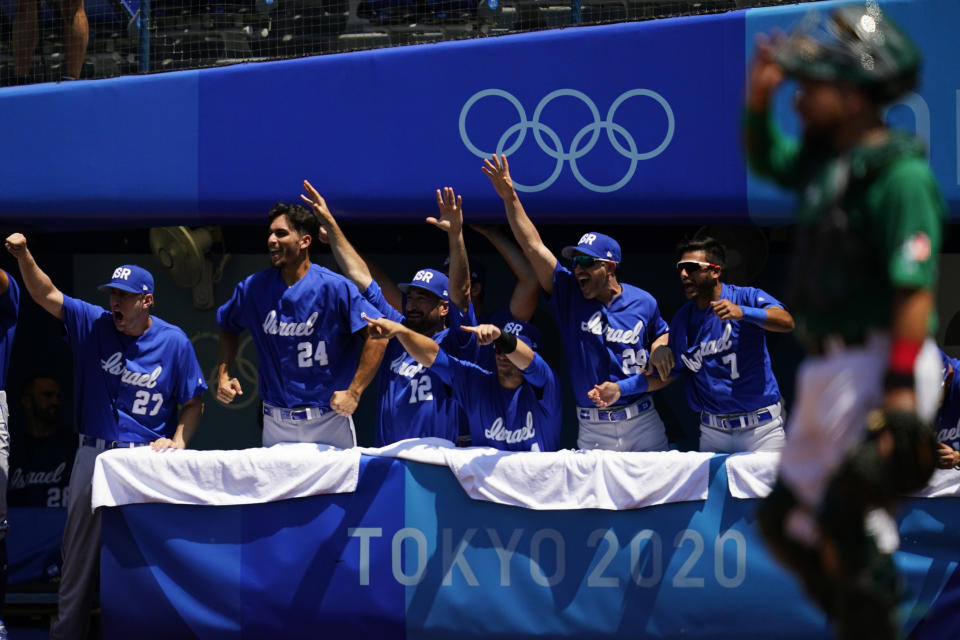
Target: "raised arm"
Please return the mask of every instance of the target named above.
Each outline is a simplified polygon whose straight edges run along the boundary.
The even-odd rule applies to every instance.
[[[24,235],[20,233],[15,233],[6,238],[6,248],[17,260],[24,284],[34,301],[48,312],[59,320],[63,320],[63,293],[55,287],[50,278],[39,268],[27,246],[27,241]]]
[[[451,302],[462,312],[467,313],[470,297],[470,270],[462,230],[463,219],[462,214],[462,198],[456,194],[452,188],[444,186],[443,191],[436,189],[436,198],[439,211],[439,217],[427,217],[426,221],[446,232],[448,236],[449,248],[449,292]]]
[[[366,263],[346,238],[344,234],[330,211],[324,199],[308,181],[304,180],[303,185],[306,195],[301,194],[301,200],[310,206],[316,214],[320,223],[322,230],[321,234],[326,233],[326,237],[318,240],[327,242],[330,246],[335,259],[344,275],[354,283],[360,291],[365,291],[369,286],[373,278]]]
[[[516,244],[503,235],[497,227],[485,225],[471,225],[472,229],[485,236],[496,249],[518,279],[509,303],[510,312],[516,320],[529,321],[536,310],[541,289],[537,276],[530,263]]]
[[[181,406],[178,424],[173,438],[161,438],[151,443],[151,448],[155,450],[174,449],[184,449],[195,434],[202,416],[204,406],[199,395]]]
[[[490,324],[482,324],[475,326],[461,326],[462,330],[476,335],[479,345],[485,345],[496,343],[498,349],[516,366],[522,370],[528,369],[534,358],[534,352],[526,343],[518,339],[513,334],[503,333],[497,326]]]
[[[334,258],[344,275],[354,283],[361,292],[366,291],[373,279],[377,281],[388,304],[402,313],[402,294],[394,282],[375,264],[367,262],[355,249],[345,236],[322,197],[306,179],[303,186],[308,195],[301,194],[301,199],[312,207],[318,217],[321,227],[319,241],[330,245]]]
[[[385,343],[386,339],[396,337],[410,356],[414,358],[418,363],[426,367],[432,366],[439,351],[439,346],[433,339],[411,330],[399,323],[390,320],[384,317],[374,319],[366,317],[371,338],[381,339]]]
[[[490,180],[495,190],[504,202],[507,218],[515,238],[529,261],[541,286],[548,294],[552,293],[553,283],[553,275],[557,262],[556,256],[546,247],[534,225],[525,212],[514,187],[509,170],[509,166],[506,156],[494,154],[490,159],[485,159],[482,170]]]
[[[336,390],[332,395],[330,403],[331,407],[341,415],[346,416],[352,415],[358,405],[360,397],[375,376],[386,347],[386,341],[371,338],[369,329],[363,329],[364,344],[362,348],[356,372],[347,390]]]
[[[798,146],[794,140],[785,137],[769,116],[774,95],[784,80],[785,73],[774,57],[774,49],[778,43],[776,37],[773,41],[761,34],[757,39],[754,53],[747,79],[746,112],[744,142],[748,163],[754,172],[773,179],[784,187],[793,188],[799,185],[795,166],[798,154]]]

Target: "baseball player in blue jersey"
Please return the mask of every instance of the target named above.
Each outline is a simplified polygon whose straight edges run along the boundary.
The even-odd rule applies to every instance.
[[[489,225],[469,225],[472,229],[484,236],[494,247],[513,273],[517,280],[507,306],[491,311],[485,309],[486,280],[484,270],[478,267],[477,261],[471,260],[471,284],[470,293],[478,322],[503,327],[509,322],[516,321],[529,322],[537,308],[541,289],[531,265],[518,246],[495,226]],[[492,344],[480,345],[476,362],[482,368],[493,371],[496,366],[496,355]],[[461,436],[461,443],[466,442]]]
[[[943,392],[941,405],[938,413],[936,426],[938,439],[938,466],[943,469],[960,468],[960,378],[955,374],[960,366],[960,361],[950,357],[941,350],[941,356],[943,364]]]
[[[737,286],[721,282],[726,253],[723,245],[714,239],[704,237],[679,245],[677,267],[687,302],[680,308],[670,324],[669,345],[658,349],[651,357],[651,367],[660,374],[659,379],[647,381],[653,390],[679,377],[686,378],[686,397],[691,408],[700,414],[700,451],[726,453],[782,449],[785,437],[783,427],[785,417],[778,385],[773,373],[765,337],[765,331],[788,332],[794,328],[793,318],[779,301],[760,289]],[[594,390],[593,397],[601,407],[617,398],[616,383],[605,383]]]
[[[217,320],[221,327],[217,400],[228,405],[242,391],[239,381],[229,375],[237,352],[238,333],[249,329],[259,357],[258,385],[263,402],[263,446],[271,446],[280,442],[317,442],[344,448],[356,446],[356,435],[352,417],[362,393],[372,380],[383,354],[383,341],[369,341],[363,314],[379,316],[347,279],[310,261],[310,248],[320,232],[316,216],[305,207],[277,204],[269,214],[268,249],[272,268],[251,275],[238,284],[231,299],[218,309]]]
[[[476,335],[480,345],[492,344],[497,350],[496,372],[485,370],[473,363],[450,356],[434,341],[390,319],[370,319],[373,334],[385,338],[396,337],[406,351],[421,366],[426,367],[452,388],[454,396],[467,413],[472,445],[515,451],[553,451],[558,449],[561,429],[559,387],[555,373],[535,350],[540,335],[532,325],[520,321],[508,323],[502,330],[494,325],[464,326],[461,330]]]
[[[59,591],[58,613],[51,623],[51,639],[85,638],[99,560],[100,536],[100,514],[90,512],[94,460],[103,450],[150,445],[155,450],[184,449],[199,424],[202,411],[201,395],[207,386],[189,338],[179,328],[151,315],[154,286],[152,275],[137,265],[121,265],[100,289],[109,292],[110,310],[64,295],[37,265],[22,234],[9,235],[5,245],[18,261],[24,284],[34,301],[64,323],[66,338],[74,353],[76,396],[76,422],[80,431],[80,441],[70,478],[68,512],[62,547],[63,567]]]
[[[7,514],[7,490],[9,466],[9,408],[6,392],[7,373],[17,322],[19,306],[19,289],[15,280],[4,270],[0,268],[0,618],[2,618],[2,611],[5,595],[7,564],[6,534],[8,529]],[[0,629],[4,624],[0,620]]]
[[[655,299],[646,291],[618,281],[616,272],[621,256],[619,244],[607,235],[593,232],[584,234],[577,245],[564,248],[562,256],[573,261],[573,271],[563,267],[542,241],[535,227],[526,214],[513,186],[506,156],[495,156],[485,161],[483,170],[504,202],[511,228],[549,298],[551,308],[560,328],[577,402],[579,426],[578,446],[582,449],[606,449],[626,451],[646,451],[665,450],[668,446],[665,429],[646,387],[647,378],[635,375],[645,370],[650,351],[668,342],[668,326],[661,316]],[[588,394],[597,385],[607,381],[618,382],[621,393],[617,403],[598,409]]]
[[[470,360],[476,357],[476,341],[470,334],[457,330],[462,324],[475,324],[472,307],[469,301],[469,270],[462,233],[461,201],[450,188],[435,193],[441,217],[426,220],[447,232],[450,252],[450,278],[435,269],[419,269],[410,282],[398,286],[397,290],[402,299],[389,300],[378,282],[374,280],[366,263],[346,238],[320,194],[306,180],[304,201],[310,203],[319,217],[334,256],[346,276],[354,282],[369,302],[385,317],[429,338],[452,355]],[[457,442],[461,424],[466,424],[466,419],[449,386],[436,373],[426,369],[404,350],[397,341],[387,344],[379,375],[379,408],[375,444],[380,447],[407,438],[438,437]],[[392,283],[385,283],[392,290]]]

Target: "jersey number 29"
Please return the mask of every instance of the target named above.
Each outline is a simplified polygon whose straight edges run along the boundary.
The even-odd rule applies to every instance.
[[[627,348],[622,353],[622,370],[625,375],[632,375],[641,373],[646,367],[648,356],[646,349],[636,350],[632,348]]]

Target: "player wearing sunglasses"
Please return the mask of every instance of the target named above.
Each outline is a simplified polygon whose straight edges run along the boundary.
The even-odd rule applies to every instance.
[[[583,449],[604,449],[626,451],[664,451],[668,446],[664,425],[647,390],[647,378],[635,375],[645,370],[651,349],[667,343],[668,326],[662,318],[656,301],[648,292],[618,280],[616,272],[621,259],[620,245],[612,238],[597,232],[584,233],[577,245],[564,248],[561,255],[572,262],[572,269],[565,268],[546,246],[522,206],[513,185],[506,156],[493,156],[485,162],[483,170],[504,202],[508,220],[515,237],[528,259],[549,299],[550,307],[559,325],[578,407],[577,413],[579,425],[578,448]],[[608,406],[596,407],[588,395],[595,386],[608,381],[619,383],[620,397]]]
[[[687,302],[680,308],[670,324],[669,345],[658,348],[652,355],[652,369],[660,373],[649,382],[650,388],[659,388],[682,376],[686,381],[686,397],[691,408],[700,414],[700,450],[725,453],[781,449],[784,442],[784,414],[778,385],[772,370],[766,343],[766,331],[788,332],[794,329],[793,318],[778,301],[763,290],[724,283],[721,279],[725,262],[725,247],[715,239],[705,237],[682,243],[678,248],[678,272]],[[613,382],[596,387],[593,396],[599,407],[614,399],[618,393]]]

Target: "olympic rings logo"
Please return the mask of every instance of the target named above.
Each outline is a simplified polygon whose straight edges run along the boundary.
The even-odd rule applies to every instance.
[[[538,192],[550,187],[559,177],[565,162],[569,162],[574,176],[581,185],[594,192],[607,193],[619,190],[633,178],[639,161],[655,158],[669,146],[675,131],[675,117],[669,102],[660,94],[650,89],[634,89],[623,92],[611,105],[605,119],[601,119],[597,106],[586,94],[573,89],[558,89],[546,95],[535,108],[532,119],[528,119],[524,108],[517,98],[507,91],[492,88],[479,91],[469,98],[462,107],[459,118],[459,130],[461,138],[467,149],[480,158],[488,158],[494,153],[510,156],[520,148],[530,130],[541,151],[557,161],[552,173],[545,181],[532,185],[522,185],[514,181],[514,187],[520,192]],[[519,121],[505,130],[498,140],[495,151],[482,150],[471,141],[466,130],[466,118],[474,104],[486,97],[502,97],[516,109]],[[628,130],[614,121],[617,110],[628,100],[635,97],[644,97],[654,100],[663,110],[667,119],[667,129],[659,145],[648,151],[639,151],[635,140]],[[593,150],[604,130],[612,147],[622,156],[630,160],[630,165],[625,175],[613,184],[605,185],[594,184],[583,176],[576,162]],[[578,131],[567,150],[554,130],[539,120],[548,103],[563,96],[576,98],[584,102],[594,119]],[[511,138],[516,139],[507,147]],[[620,139],[624,140],[627,146],[622,145]]]
[[[244,390],[243,395],[239,395],[228,405],[218,405],[228,410],[241,410],[259,400],[258,391],[258,367],[246,356],[246,348],[253,344],[251,335],[247,335],[239,341],[235,362],[237,369],[237,376],[241,383]],[[208,342],[212,344],[213,356],[213,364],[206,381],[211,393],[215,395],[219,377],[219,368],[216,358],[216,351],[219,340],[219,335],[212,332],[200,332],[189,338],[195,350],[202,353],[198,353],[198,359],[205,360],[208,350],[201,346],[202,343]]]

